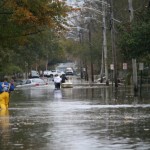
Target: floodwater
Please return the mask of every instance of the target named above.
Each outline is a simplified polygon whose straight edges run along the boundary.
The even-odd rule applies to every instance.
[[[0,150],[101,150],[99,149],[106,150],[149,150],[150,148],[150,92],[149,94],[150,88],[144,87],[142,93],[143,96],[139,97],[134,97],[130,88],[120,87],[117,92],[111,89],[113,87],[84,87],[83,86],[65,89],[56,90],[52,87],[17,89],[11,95],[9,111],[0,111]]]

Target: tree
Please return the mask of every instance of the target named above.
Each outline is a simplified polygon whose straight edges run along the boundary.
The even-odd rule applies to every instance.
[[[150,62],[150,48],[149,50],[150,44],[150,11],[149,7],[148,9],[145,8],[144,10],[136,13],[135,16],[135,20],[131,25],[129,24],[127,25],[126,23],[121,29],[121,31],[122,35],[120,41],[120,45],[123,57],[126,60],[131,60],[131,58],[135,58],[140,61],[149,62]]]
[[[50,0],[16,0],[1,0],[0,3],[0,40],[0,49],[1,57],[0,61],[1,63],[0,67],[0,71],[3,71],[4,66],[8,66],[6,65],[13,61],[12,60],[15,56],[14,57],[15,53],[17,57],[24,57],[28,55],[28,56],[32,57],[33,55],[33,58],[28,59],[28,61],[36,57],[34,56],[37,55],[41,55],[40,48],[42,48],[42,39],[40,39],[40,36],[49,30],[53,30],[53,34],[54,32],[58,37],[60,29],[61,30],[63,30],[62,24],[67,20],[63,19],[67,16],[68,11],[71,11],[70,7],[66,6],[65,3],[61,2],[57,0],[56,1]]]

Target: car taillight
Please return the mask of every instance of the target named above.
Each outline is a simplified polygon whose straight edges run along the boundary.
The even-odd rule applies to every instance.
[[[39,84],[35,84],[35,86],[39,86]]]

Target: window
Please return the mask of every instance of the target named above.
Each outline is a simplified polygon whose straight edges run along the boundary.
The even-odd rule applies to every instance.
[[[26,84],[30,84],[31,82],[32,81],[28,80],[27,79]]]

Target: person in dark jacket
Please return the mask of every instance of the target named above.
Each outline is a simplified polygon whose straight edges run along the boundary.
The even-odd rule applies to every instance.
[[[67,81],[65,80],[69,80],[68,79],[65,74],[62,74],[61,79],[62,77],[62,79],[61,83],[65,83]]]

